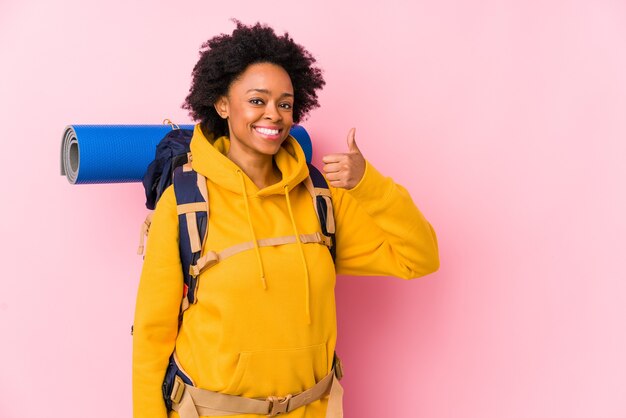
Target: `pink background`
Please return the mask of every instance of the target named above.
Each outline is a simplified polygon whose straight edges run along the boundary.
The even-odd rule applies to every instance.
[[[135,255],[139,228],[146,213],[141,184],[72,186],[59,173],[59,147],[64,126],[71,123],[160,123],[165,116],[183,124],[189,118],[181,108],[201,43],[213,35],[232,30],[231,16],[250,24],[259,20],[289,33],[316,55],[329,83],[321,96],[322,105],[305,124],[315,142],[315,161],[325,153],[344,150],[348,128],[357,126],[357,141],[367,159],[407,188],[438,232],[442,267],[437,274],[407,283],[396,279],[341,277],[337,286],[340,331],[339,352],[345,361],[346,417],[501,418],[626,417],[626,49],[626,4],[622,1],[460,1],[262,1],[198,2],[112,1],[1,1],[0,6],[0,124],[3,143],[0,288],[0,417],[127,417],[131,415],[131,326],[141,258]]]

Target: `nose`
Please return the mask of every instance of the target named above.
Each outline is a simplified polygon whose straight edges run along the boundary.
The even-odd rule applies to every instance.
[[[265,113],[264,118],[271,121],[278,121],[282,119],[282,116],[279,110],[275,104],[270,103],[266,106],[265,110]]]

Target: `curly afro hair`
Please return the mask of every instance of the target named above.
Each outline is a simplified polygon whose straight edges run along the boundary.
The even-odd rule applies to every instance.
[[[216,112],[214,104],[220,97],[226,95],[230,86],[251,64],[262,63],[271,63],[283,67],[290,76],[294,91],[293,121],[298,123],[305,118],[310,110],[319,106],[316,90],[321,89],[325,83],[321,70],[313,65],[317,60],[301,46],[295,43],[288,33],[278,37],[271,27],[257,23],[253,26],[247,26],[235,20],[237,26],[231,35],[223,34],[210,39],[202,45],[199,59],[192,72],[192,84],[187,97],[182,107],[188,110],[190,115],[195,121],[200,121],[203,132],[220,136],[228,134],[228,124]]]

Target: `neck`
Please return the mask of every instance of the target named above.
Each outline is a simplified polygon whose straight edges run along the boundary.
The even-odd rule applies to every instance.
[[[263,189],[280,181],[282,177],[280,171],[275,165],[273,160],[273,156],[269,155],[260,155],[256,154],[252,155],[245,153],[233,152],[232,145],[227,154],[227,157],[237,165],[252,181],[259,189]]]

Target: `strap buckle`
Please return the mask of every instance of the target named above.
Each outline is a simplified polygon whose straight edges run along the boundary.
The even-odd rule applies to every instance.
[[[177,375],[176,374],[174,381],[171,394],[170,395],[170,400],[176,404],[180,403],[181,400],[185,389],[185,384],[183,380]]]
[[[204,270],[209,268],[217,264],[220,260],[220,255],[214,251],[206,251],[208,252],[198,260],[196,264],[192,264],[189,268],[189,272],[190,276],[195,277],[199,276]]]
[[[284,397],[269,396],[266,401],[269,401],[268,415],[266,416],[272,417],[283,414],[288,412],[289,402],[292,396],[293,395],[289,394]]]
[[[332,246],[332,242],[330,238],[331,237],[326,236],[322,233],[318,231],[316,231],[315,234],[317,241],[318,242],[330,248]]]
[[[334,356],[333,365],[333,369],[336,376],[338,380],[341,380],[344,376],[342,363],[339,357],[335,354]]]

